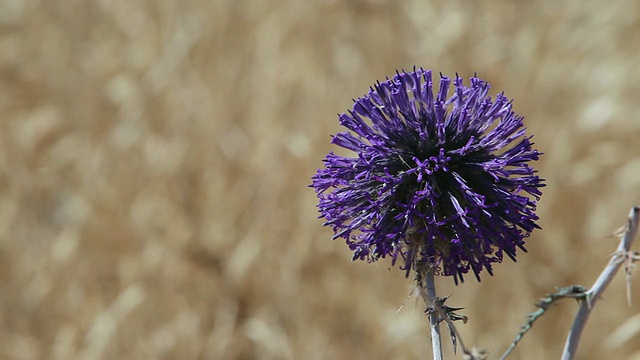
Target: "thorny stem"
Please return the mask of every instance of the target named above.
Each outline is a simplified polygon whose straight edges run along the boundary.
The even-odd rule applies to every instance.
[[[546,313],[547,310],[557,301],[564,298],[573,298],[579,300],[584,300],[586,297],[586,290],[584,287],[577,285],[557,289],[557,293],[549,294],[538,303],[535,306],[539,308],[535,311],[527,315],[528,319],[526,324],[520,328],[521,330],[504,354],[501,356],[500,360],[506,359],[515,348],[524,336],[532,327],[535,322]]]
[[[474,349],[470,350],[466,348],[458,331],[453,322],[461,319],[465,324],[468,318],[457,314],[453,312],[462,308],[453,308],[443,305],[447,298],[439,298],[435,296],[435,289],[434,276],[431,269],[419,272],[416,278],[419,293],[427,305],[427,313],[430,317],[432,339],[436,339],[438,346],[436,351],[436,344],[432,342],[434,353],[434,359],[442,360],[441,341],[441,336],[437,324],[443,321],[447,324],[452,341],[454,354],[458,343],[462,351],[465,355],[465,359],[473,360],[478,359],[484,359],[484,351]],[[433,324],[434,318],[436,322],[435,327]],[[434,338],[434,331],[436,335]]]
[[[434,309],[431,313],[429,317],[430,321],[431,338],[433,357],[434,360],[443,360],[441,341],[441,337],[439,327],[439,312]],[[427,294],[431,301],[430,302],[435,306],[437,297],[436,296],[435,282],[434,278],[433,271],[428,271],[425,277],[425,285]]]
[[[635,206],[630,211],[625,233],[622,237],[617,250],[614,254],[606,267],[594,284],[586,293],[586,301],[581,302],[580,307],[568,336],[561,360],[570,360],[574,359],[580,338],[592,309],[595,304],[599,299],[615,275],[630,252],[630,248],[633,241],[637,234],[640,220],[640,207]]]

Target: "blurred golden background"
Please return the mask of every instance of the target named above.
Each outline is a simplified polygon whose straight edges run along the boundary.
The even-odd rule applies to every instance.
[[[470,322],[459,326],[466,344],[488,349],[495,360],[506,349],[538,299],[558,286],[592,283],[618,244],[611,234],[625,222],[630,206],[640,203],[640,2],[627,0],[443,1],[324,0],[320,1],[167,0],[149,1],[1,1],[0,5],[0,101],[3,117],[0,132],[0,359],[430,359],[428,329],[421,302],[409,296],[413,282],[387,263],[350,262],[351,252],[318,220],[310,179],[331,147],[329,135],[341,130],[336,118],[375,81],[415,65],[466,78],[476,73],[514,101],[544,156],[537,166],[547,183],[539,209],[541,230],[534,233],[516,264],[506,261],[479,285],[471,278],[456,288],[448,278],[438,278],[440,295],[451,295],[450,306],[463,306]],[[626,306],[624,276],[618,276],[592,314],[578,355],[580,359],[640,359],[640,274],[634,274],[633,306]],[[535,326],[509,359],[558,359],[577,304],[564,300]]]

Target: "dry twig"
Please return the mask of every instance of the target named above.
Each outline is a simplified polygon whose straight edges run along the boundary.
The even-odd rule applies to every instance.
[[[638,260],[638,256],[634,253],[630,252],[630,248],[633,241],[637,234],[640,220],[640,207],[636,206],[631,209],[626,229],[622,237],[617,250],[612,257],[608,264],[594,284],[585,294],[585,301],[582,301],[566,342],[562,357],[562,360],[572,360],[575,356],[580,338],[592,309],[595,304],[600,298],[615,275],[624,262],[626,264],[627,280],[627,284],[629,284],[630,265],[633,265],[633,261]]]

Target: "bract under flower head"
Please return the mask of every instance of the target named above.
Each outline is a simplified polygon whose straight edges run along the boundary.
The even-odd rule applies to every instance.
[[[502,261],[504,254],[515,261],[517,247],[525,251],[524,240],[537,225],[536,205],[543,183],[529,163],[538,159],[539,154],[526,134],[522,117],[512,112],[512,102],[500,93],[493,99],[487,94],[491,85],[473,76],[468,87],[459,76],[453,80],[441,75],[439,92],[433,93],[431,70],[415,69],[410,73],[403,72],[372,87],[367,95],[354,101],[353,110],[339,116],[340,123],[351,131],[335,134],[332,143],[355,153],[351,158],[329,153],[324,160],[324,166],[312,179],[319,201],[318,208],[327,225],[332,227],[336,238],[345,238],[356,259],[375,260],[389,256],[409,274],[412,268],[417,272],[432,271],[437,275],[453,276],[456,283],[464,280],[463,275],[472,270],[478,280],[483,268],[492,274],[492,264]]]

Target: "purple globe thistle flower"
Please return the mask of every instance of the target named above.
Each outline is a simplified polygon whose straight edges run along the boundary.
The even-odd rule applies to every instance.
[[[326,226],[333,227],[335,238],[344,238],[357,259],[372,261],[390,256],[394,265],[399,258],[407,276],[414,270],[420,276],[431,270],[436,275],[453,276],[456,284],[472,269],[479,282],[482,269],[492,274],[492,264],[501,262],[505,254],[515,262],[517,248],[525,251],[524,240],[537,226],[536,204],[544,184],[528,162],[538,160],[540,153],[532,147],[531,136],[526,136],[522,117],[513,112],[511,100],[499,93],[493,101],[487,94],[491,86],[481,79],[472,76],[469,87],[457,75],[450,95],[451,79],[441,75],[439,90],[434,96],[431,70],[416,69],[412,72],[403,72],[372,87],[367,95],[354,101],[353,110],[339,116],[340,123],[351,131],[334,135],[331,142],[356,154],[352,158],[329,153],[324,160],[324,166],[312,179],[319,201],[318,207]]]

